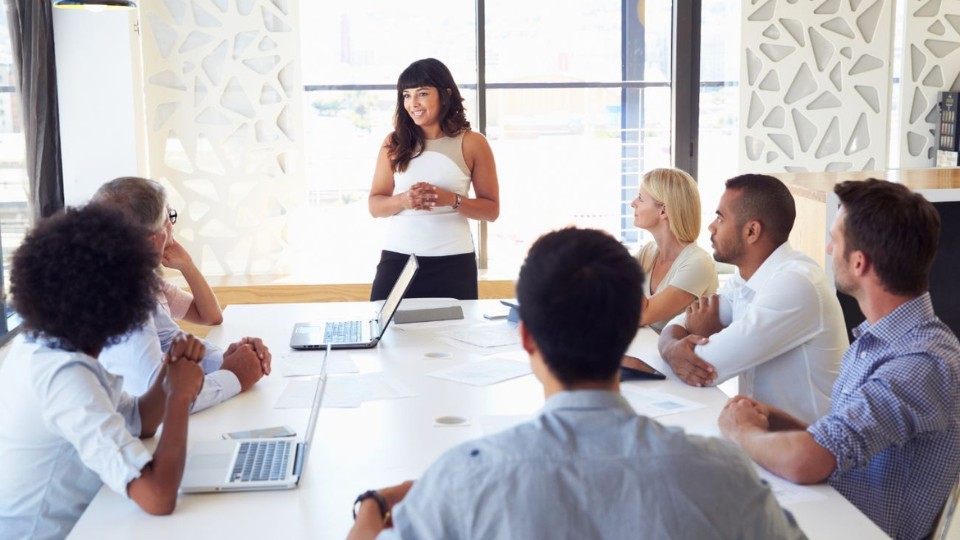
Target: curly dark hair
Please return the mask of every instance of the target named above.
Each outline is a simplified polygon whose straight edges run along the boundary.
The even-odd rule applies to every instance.
[[[439,60],[432,58],[426,58],[414,62],[403,71],[398,79],[397,88],[397,103],[394,118],[394,131],[390,136],[386,145],[393,170],[397,172],[405,171],[410,161],[422,153],[424,145],[424,134],[422,129],[411,119],[404,106],[403,91],[411,88],[432,87],[438,90],[441,110],[440,117],[440,126],[443,133],[448,136],[453,136],[470,129],[470,124],[465,115],[464,101],[449,69]]]
[[[91,204],[80,208],[69,208],[38,223],[26,237],[13,256],[10,285],[13,307],[22,316],[24,329],[30,336],[48,341],[54,346],[65,350],[80,351],[95,356],[108,344],[116,343],[129,331],[143,324],[155,307],[158,282],[154,273],[156,254],[148,239],[149,231],[129,221],[121,211],[98,204]]]

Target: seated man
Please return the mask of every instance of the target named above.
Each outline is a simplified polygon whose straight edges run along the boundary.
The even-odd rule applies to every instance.
[[[100,356],[100,362],[110,372],[123,377],[123,390],[133,395],[142,395],[156,380],[162,364],[160,360],[176,336],[181,334],[180,328],[172,318],[166,294],[158,294],[157,305],[151,317],[125,340],[106,348]],[[193,412],[210,407],[252,387],[262,376],[270,372],[271,354],[259,338],[245,338],[229,346],[225,352],[213,345],[205,342],[207,352],[201,364],[206,374],[202,391],[193,406]],[[160,266],[161,258],[173,240],[173,215],[169,211],[164,190],[158,183],[142,178],[124,177],[110,181],[99,188],[92,201],[120,209],[133,221],[146,228],[156,250],[156,265]],[[155,274],[153,278],[163,288],[170,287]],[[206,282],[201,277],[194,280],[198,287],[206,286]],[[207,286],[200,298],[207,298],[213,294]]]
[[[767,175],[744,175],[728,180],[710,229],[715,260],[737,265],[737,274],[728,279],[715,296],[699,300],[666,326],[659,342],[661,355],[679,377],[689,384],[700,386],[720,383],[739,374],[740,393],[768,402],[808,422],[812,422],[829,411],[830,391],[838,373],[840,359],[848,343],[841,307],[832,286],[822,270],[812,259],[792,249],[788,242],[796,213],[793,197],[782,182]]]
[[[738,396],[729,402],[720,416],[720,430],[768,470],[798,483],[828,482],[893,538],[910,539],[927,538],[960,470],[960,344],[949,328],[935,316],[927,288],[939,236],[940,222],[936,209],[921,196],[898,184],[873,179],[861,182],[845,182],[834,187],[842,205],[830,230],[829,252],[832,256],[837,288],[855,297],[867,320],[853,331],[857,338],[843,357],[840,374],[834,387],[831,413],[810,425],[763,403]]]
[[[619,363],[639,323],[643,275],[636,260],[615,239],[599,231],[570,228],[544,235],[532,246],[520,273],[517,289],[521,318],[519,332],[536,377],[542,382],[547,403],[536,419],[496,434],[452,448],[430,467],[419,481],[361,495],[351,539],[390,538],[799,538],[804,536],[756,474],[748,458],[719,440],[687,435],[679,428],[668,428],[635,413],[619,393]],[[391,512],[393,529],[383,530]]]
[[[156,304],[155,252],[146,240],[146,231],[126,221],[116,210],[90,206],[79,210],[70,210],[39,222],[14,254],[10,281],[14,307],[22,317],[24,333],[18,336],[0,369],[0,531],[0,538],[65,538],[102,484],[132,500],[150,514],[168,514],[174,509],[185,460],[189,406],[200,390],[204,374],[196,363],[203,355],[203,345],[192,336],[179,336],[173,341],[155,383],[139,399],[120,391],[120,380],[106,371],[96,358],[102,349],[145,320]],[[138,438],[152,437],[162,421],[162,434],[153,455]]]

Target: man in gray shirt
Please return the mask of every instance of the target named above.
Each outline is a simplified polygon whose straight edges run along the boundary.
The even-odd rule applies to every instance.
[[[613,237],[599,231],[569,228],[542,236],[532,247],[520,272],[517,289],[521,318],[519,332],[535,375],[543,383],[546,403],[538,418],[508,430],[450,449],[416,481],[360,495],[355,503],[356,523],[348,538],[601,538],[804,538],[791,516],[780,507],[769,488],[759,480],[748,457],[721,440],[686,435],[679,428],[667,428],[646,417],[638,416],[619,393],[619,363],[638,326],[642,273],[636,261]]]

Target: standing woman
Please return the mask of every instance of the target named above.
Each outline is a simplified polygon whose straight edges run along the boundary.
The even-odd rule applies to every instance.
[[[476,255],[468,219],[495,221],[499,214],[499,188],[493,154],[485,138],[472,130],[465,116],[463,100],[448,68],[436,59],[429,58],[414,62],[401,73],[397,85],[397,106],[394,119],[394,131],[387,136],[379,153],[369,198],[369,211],[375,217],[390,217],[390,222],[371,292],[371,300],[384,300],[396,281],[409,255],[417,254],[420,269],[406,297],[450,297],[460,299],[478,299]],[[467,198],[472,182],[475,198]]]
[[[638,255],[639,262],[647,277],[644,284],[641,326],[649,325],[658,332],[675,316],[698,298],[715,294],[718,287],[718,280],[712,256],[696,244],[701,225],[701,205],[696,183],[690,175],[680,169],[653,169],[644,175],[637,198],[631,204],[634,210],[634,225],[653,234],[654,241],[646,244]]]

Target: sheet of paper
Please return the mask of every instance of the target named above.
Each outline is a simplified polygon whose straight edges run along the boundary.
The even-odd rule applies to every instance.
[[[491,358],[493,359],[465,363],[438,370],[428,374],[433,377],[476,386],[486,386],[529,374],[532,372],[529,364],[501,358]]]
[[[315,375],[319,376],[325,351],[292,351],[274,356],[273,365],[284,377]],[[328,360],[327,374],[359,373],[359,369],[353,360],[347,356],[331,354]]]
[[[357,400],[361,402],[378,400],[397,399],[416,396],[415,392],[401,382],[391,378],[382,373],[367,373],[356,375],[347,375],[331,377],[328,383],[327,393],[332,391],[337,398]],[[325,398],[324,405],[328,403]]]
[[[535,417],[532,415],[488,415],[479,417],[479,424],[483,435],[490,435],[510,428],[530,420]]]
[[[320,378],[306,378],[290,380],[276,403],[275,408],[279,409],[296,408],[311,408],[319,379]]]
[[[826,495],[818,492],[817,488],[798,485],[790,482],[771,473],[762,467],[756,466],[759,476],[769,484],[778,502],[783,506],[788,506],[800,503],[826,499]]]
[[[664,392],[648,390],[640,390],[623,387],[620,392],[638,414],[650,417],[655,417],[690,411],[706,407],[706,405]]]
[[[516,327],[503,323],[486,325],[477,325],[444,331],[438,333],[441,340],[455,347],[482,355],[488,355],[508,352],[517,348],[520,344],[519,334]]]

